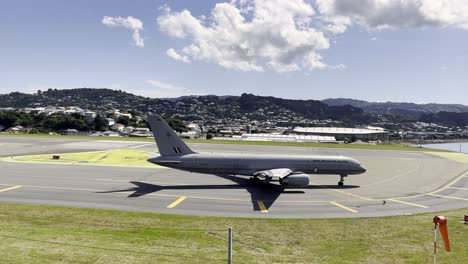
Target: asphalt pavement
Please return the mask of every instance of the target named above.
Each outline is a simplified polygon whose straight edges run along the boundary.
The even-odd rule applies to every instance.
[[[315,154],[348,156],[359,160],[367,169],[366,174],[347,176],[343,189],[337,186],[339,177],[335,175],[311,175],[311,185],[305,188],[285,189],[278,185],[251,184],[246,177],[220,176],[185,172],[162,168],[135,168],[104,166],[66,165],[8,162],[0,162],[0,202],[9,202],[56,205],[195,215],[251,217],[307,218],[336,217],[365,217],[410,214],[468,207],[468,164],[431,155],[423,152],[295,147],[209,144],[191,144],[194,150],[203,153],[277,153],[300,155]],[[130,141],[82,140],[0,137],[0,157],[36,154],[63,153],[132,148],[153,152],[157,149],[155,143]]]

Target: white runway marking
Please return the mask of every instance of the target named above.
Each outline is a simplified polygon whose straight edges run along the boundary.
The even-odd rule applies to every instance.
[[[147,144],[142,144],[129,147],[127,148],[131,149],[143,147],[155,144],[153,143],[145,143]]]

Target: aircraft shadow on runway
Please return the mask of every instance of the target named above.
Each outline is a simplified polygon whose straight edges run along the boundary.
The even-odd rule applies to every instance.
[[[263,203],[265,209],[269,209],[281,194],[304,194],[304,189],[348,189],[357,188],[360,186],[348,185],[341,187],[336,186],[338,185],[311,185],[303,187],[293,188],[286,188],[278,184],[256,183],[244,178],[228,175],[215,175],[233,182],[236,184],[208,185],[165,185],[165,186],[135,181],[129,182],[136,186],[125,189],[97,192],[101,193],[133,192],[127,197],[140,197],[145,195],[163,190],[205,190],[244,189],[250,194],[252,206],[254,211],[259,211],[264,208],[260,208],[259,201]]]

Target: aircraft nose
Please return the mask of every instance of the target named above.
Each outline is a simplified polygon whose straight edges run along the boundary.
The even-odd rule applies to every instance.
[[[360,168],[361,169],[361,173],[365,173],[367,171],[366,168],[361,165]]]

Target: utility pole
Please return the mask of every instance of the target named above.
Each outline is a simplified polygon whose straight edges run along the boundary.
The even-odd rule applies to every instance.
[[[229,227],[228,232],[228,264],[232,264],[232,227]]]

